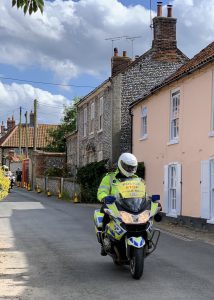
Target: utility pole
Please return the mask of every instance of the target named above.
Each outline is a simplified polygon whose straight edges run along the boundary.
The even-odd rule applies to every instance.
[[[28,158],[28,114],[26,110],[25,117],[25,121],[26,129],[25,127],[26,133],[26,158]]]
[[[33,146],[32,163],[32,190],[34,190],[36,180],[35,163],[35,157],[36,153],[35,153],[37,146],[37,99],[35,99],[34,102],[34,129],[33,142]]]
[[[22,139],[21,138],[22,130],[21,126],[22,126],[21,122],[22,112],[22,107],[20,107],[20,111],[19,124],[19,155],[21,155],[21,147]]]
[[[34,133],[33,146],[33,150],[36,151],[37,145],[37,99],[35,99],[34,102]]]

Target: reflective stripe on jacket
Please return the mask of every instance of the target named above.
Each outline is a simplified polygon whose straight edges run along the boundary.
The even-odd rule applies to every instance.
[[[107,173],[103,178],[98,189],[97,196],[97,197],[100,202],[107,196],[112,195],[116,197],[120,195],[119,194],[117,187],[119,180],[116,176],[119,172],[118,168],[115,172]],[[136,175],[131,176],[134,178],[138,178],[138,176]]]

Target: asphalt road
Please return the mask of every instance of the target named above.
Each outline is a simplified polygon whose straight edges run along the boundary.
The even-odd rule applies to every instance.
[[[94,233],[93,216],[94,207],[90,205],[68,203],[58,199],[20,189],[14,189],[11,193],[0,205],[0,299],[32,299],[53,300],[57,299],[100,300],[104,299],[160,300],[200,299],[214,300],[214,246],[200,241],[162,233],[156,252],[146,259],[143,277],[139,280],[132,279],[127,266],[118,267],[113,264],[110,257],[100,257],[100,249]]]

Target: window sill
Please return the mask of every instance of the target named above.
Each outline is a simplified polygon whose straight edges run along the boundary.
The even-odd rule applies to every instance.
[[[214,131],[210,131],[209,135],[207,136],[211,137],[214,137]]]
[[[97,131],[98,134],[103,132],[103,129],[99,129],[101,130]]]
[[[138,140],[141,141],[148,139],[148,135],[147,135],[143,136],[143,137]]]
[[[210,224],[214,224],[214,218],[207,220],[207,223]]]
[[[94,136],[94,132],[92,132],[89,134],[89,138],[93,138]]]
[[[179,142],[178,140],[172,140],[168,143],[167,144],[168,146],[176,144],[180,143]]]

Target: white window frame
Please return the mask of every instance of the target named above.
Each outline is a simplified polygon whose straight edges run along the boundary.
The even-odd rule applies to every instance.
[[[147,107],[142,107],[141,110],[141,126],[140,139],[142,140],[147,138],[148,136],[148,111]]]
[[[179,88],[171,91],[170,100],[170,144],[177,143],[178,143],[179,139],[179,127],[180,129],[179,122],[180,118],[179,114],[180,110],[180,90]],[[176,100],[178,102],[176,106],[175,104]]]
[[[208,160],[205,160],[201,161],[201,217],[205,219],[207,219],[207,223],[214,224],[214,157],[212,157]]]
[[[92,102],[90,108],[91,108],[90,121],[90,134],[93,134],[94,132],[94,126],[95,112],[95,104],[96,103]]]
[[[87,107],[85,107],[83,111],[83,137],[86,137],[87,133]]]
[[[98,121],[98,132],[101,132],[103,129],[103,97],[100,97],[99,102],[99,106]]]
[[[210,218],[213,222],[214,224],[214,158],[210,159]]]
[[[177,218],[181,213],[181,164],[180,164],[176,162],[172,162],[164,167],[164,211],[166,214],[168,216]],[[173,173],[176,177],[174,178],[172,177]]]

